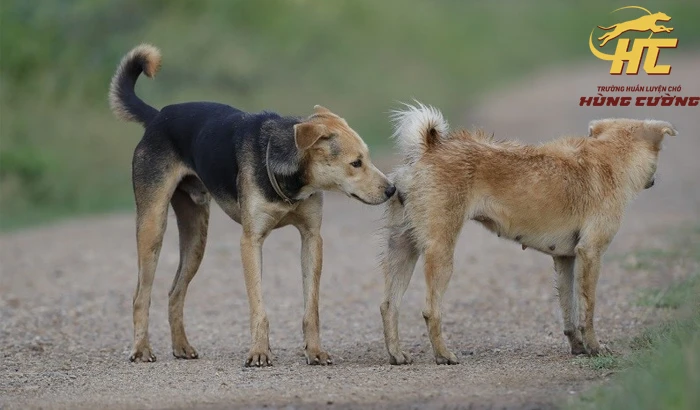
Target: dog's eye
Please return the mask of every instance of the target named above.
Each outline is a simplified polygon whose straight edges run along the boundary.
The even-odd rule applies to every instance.
[[[356,168],[358,168],[362,166],[362,161],[359,159],[350,163],[350,165]]]

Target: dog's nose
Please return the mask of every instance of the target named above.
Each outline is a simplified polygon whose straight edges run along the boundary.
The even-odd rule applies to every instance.
[[[392,197],[395,193],[396,191],[396,187],[393,185],[391,185],[386,188],[385,193],[386,197],[388,198]]]
[[[655,178],[653,178],[649,181],[648,181],[645,187],[645,189],[648,189],[652,187],[653,185],[654,187],[655,182]]]

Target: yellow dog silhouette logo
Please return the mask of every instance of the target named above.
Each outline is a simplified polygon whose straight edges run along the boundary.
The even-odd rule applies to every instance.
[[[638,74],[644,50],[648,49],[643,68],[647,74],[656,75],[668,75],[671,71],[671,65],[657,65],[659,54],[661,48],[677,48],[678,39],[668,38],[651,38],[656,33],[672,33],[673,28],[657,24],[658,21],[668,22],[672,17],[662,12],[652,13],[643,7],[635,6],[628,6],[614,10],[613,13],[624,9],[640,9],[648,14],[632,20],[618,23],[608,27],[598,26],[600,30],[609,31],[596,39],[602,41],[599,47],[603,47],[609,42],[628,32],[651,32],[648,38],[639,38],[635,39],[623,38],[618,39],[615,54],[606,54],[593,44],[593,30],[589,38],[589,47],[592,53],[599,59],[612,62],[610,74],[617,75],[622,74],[624,63],[628,62],[626,74],[633,75]],[[630,50],[630,42],[633,42]]]
[[[665,32],[670,33],[674,28],[668,28],[662,25],[656,25],[657,20],[667,22],[671,20],[671,17],[661,11],[650,15],[640,17],[636,19],[620,23],[607,27],[597,26],[603,30],[609,30],[614,29],[614,31],[607,33],[597,39],[604,41],[600,44],[600,48],[606,45],[609,41],[618,37],[622,34],[629,31],[635,31],[642,32],[651,31],[655,33]]]

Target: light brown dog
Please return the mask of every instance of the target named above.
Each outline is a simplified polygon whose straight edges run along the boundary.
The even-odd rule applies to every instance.
[[[400,349],[398,333],[398,309],[419,256],[424,255],[427,288],[426,303],[423,313],[437,364],[457,364],[457,358],[447,347],[441,333],[441,302],[453,271],[453,254],[458,235],[465,220],[475,220],[498,235],[553,256],[565,333],[570,343],[572,353],[597,355],[604,351],[594,332],[595,293],[603,254],[619,228],[624,209],[637,193],[653,185],[658,156],[664,136],[678,133],[670,123],[652,120],[608,119],[590,122],[589,137],[567,137],[537,146],[495,141],[480,131],[448,131],[448,125],[439,111],[419,104],[395,113],[396,128],[395,137],[406,161],[392,175],[398,194],[388,202],[385,240],[387,247],[382,262],[385,279],[385,296],[381,308],[386,344],[392,364],[409,364],[412,358]]]
[[[109,97],[111,108],[118,118],[141,123],[146,130],[134,153],[132,168],[137,217],[138,280],[133,302],[134,341],[130,361],[152,362],[156,360],[149,342],[148,327],[151,292],[170,205],[175,212],[180,240],[180,263],[169,293],[169,315],[173,356],[193,360],[199,356],[186,337],[183,318],[184,302],[188,287],[197,272],[205,251],[211,197],[215,200],[229,217],[242,225],[243,231],[240,244],[244,278],[249,302],[252,343],[245,366],[270,366],[269,324],[263,303],[261,286],[263,242],[273,229],[294,225],[301,234],[301,263],[304,305],[303,322],[304,350],[308,364],[331,364],[333,359],[321,348],[318,305],[322,258],[321,232],[323,191],[339,191],[368,204],[381,204],[394,194],[395,188],[371,162],[367,145],[345,120],[324,107],[317,105],[310,116],[282,116],[271,112],[249,113],[224,104],[209,102],[191,102],[168,105],[159,110],[147,104],[135,94],[135,83],[141,72],[152,78],[160,67],[161,57],[158,49],[149,45],[139,45],[127,54],[118,66],[110,87]]]

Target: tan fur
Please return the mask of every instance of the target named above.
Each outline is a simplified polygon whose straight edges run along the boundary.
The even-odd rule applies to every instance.
[[[314,113],[306,122],[299,124],[294,128],[297,134],[297,147],[309,143],[304,141],[313,140],[315,144],[306,150],[305,157],[307,164],[309,185],[319,189],[340,191],[369,204],[380,204],[386,200],[385,191],[387,184],[386,177],[372,164],[367,146],[361,138],[348,124],[345,120],[324,107],[317,105],[314,109]],[[361,160],[361,166],[357,168],[350,165],[355,160]]]
[[[423,142],[414,135],[397,135],[404,142],[409,141],[407,157],[418,158],[398,168],[393,176],[399,194],[388,202],[386,230],[387,249],[382,262],[385,278],[385,297],[381,307],[387,348],[393,364],[410,363],[410,357],[400,350],[398,335],[398,307],[419,255],[424,254],[427,291],[424,315],[437,364],[457,364],[457,357],[447,349],[441,334],[441,301],[452,274],[454,247],[463,223],[469,219],[475,220],[494,233],[553,256],[557,274],[561,305],[565,320],[565,332],[571,343],[572,353],[599,354],[603,349],[596,338],[593,323],[595,292],[602,256],[619,227],[624,209],[637,193],[653,184],[660,145],[664,135],[675,135],[676,131],[670,123],[651,120],[611,119],[592,122],[589,133],[594,137],[566,137],[537,146],[529,146],[507,141],[499,142],[480,131],[471,132],[463,130],[433,137],[436,127],[426,118],[423,128],[416,126],[403,132],[419,132]],[[398,120],[405,123],[426,112],[399,113]],[[574,304],[579,301],[578,317]]]
[[[133,49],[123,57],[112,79],[108,98],[111,109],[117,118],[127,121],[137,121],[122,104],[120,97],[117,94],[117,89],[116,84],[117,80],[123,76],[123,72],[129,62],[140,56],[146,61],[144,69],[144,74],[150,78],[154,78],[156,74],[159,70],[161,65],[161,53],[159,49],[149,44],[141,44]]]

